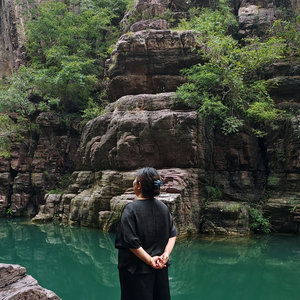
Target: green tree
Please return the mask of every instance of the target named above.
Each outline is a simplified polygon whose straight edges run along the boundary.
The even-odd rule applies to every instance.
[[[261,75],[264,68],[275,61],[280,59],[284,51],[285,46],[280,38],[270,38],[263,42],[256,39],[247,39],[244,46],[227,33],[236,27],[236,20],[227,7],[220,5],[217,10],[207,9],[201,10],[198,16],[193,17],[190,21],[185,21],[180,25],[184,29],[192,29],[199,32],[199,40],[202,50],[199,54],[203,56],[207,63],[195,65],[183,72],[189,82],[178,88],[177,93],[179,97],[189,104],[198,106],[199,114],[209,119],[213,126],[220,124],[225,134],[237,132],[245,120],[249,120],[255,130],[262,129],[266,121],[276,120],[280,115],[280,111],[275,108],[274,104],[267,91],[267,81],[262,79]]]
[[[38,126],[35,123],[36,114],[42,111],[45,111],[50,109],[49,103],[40,100],[38,103],[34,103],[29,100],[33,94],[35,77],[32,69],[21,66],[18,73],[12,74],[14,75],[3,80],[5,88],[0,89],[0,130],[2,134],[0,138],[0,147],[4,152],[8,152],[10,147],[10,138],[18,136],[21,138],[17,132],[22,130],[29,133],[29,141],[28,145],[30,153],[34,147],[33,137],[34,133],[38,130]]]

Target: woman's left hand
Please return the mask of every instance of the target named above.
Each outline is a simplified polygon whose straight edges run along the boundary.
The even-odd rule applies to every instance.
[[[166,264],[168,262],[169,258],[169,254],[166,252],[164,252],[160,257],[161,262],[164,264]]]

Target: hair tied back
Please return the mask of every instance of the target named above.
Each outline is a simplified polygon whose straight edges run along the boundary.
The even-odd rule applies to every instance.
[[[159,189],[163,184],[162,180],[158,179],[154,180],[154,185],[155,189]]]

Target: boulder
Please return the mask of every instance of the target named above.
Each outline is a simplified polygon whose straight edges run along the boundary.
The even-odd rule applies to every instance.
[[[131,25],[133,20],[136,22],[147,19],[152,19],[153,17],[160,16],[165,12],[165,6],[164,0],[138,0],[130,11],[127,12],[123,18],[120,23],[120,27],[123,32],[124,32],[128,31]]]
[[[23,300],[30,299],[53,300],[60,300],[60,298],[53,292],[43,288],[39,286],[37,281],[31,276],[26,274],[26,269],[18,265],[11,265],[0,263],[0,299],[7,300],[16,300],[14,299]]]
[[[287,195],[280,197],[273,197],[267,200],[264,210],[265,215],[270,219],[271,229],[276,232],[283,233],[300,233],[300,205],[299,192],[298,195],[293,194]]]
[[[77,155],[76,164],[78,168],[86,168],[95,171],[109,169],[124,170],[132,170],[137,168],[142,165],[150,165],[157,168],[170,167],[196,167],[204,164],[201,147],[196,148],[198,143],[202,138],[202,132],[203,128],[197,116],[197,111],[175,111],[166,108],[172,101],[173,93],[165,94],[151,95],[139,98],[135,97],[131,101],[129,97],[123,97],[113,106],[107,107],[110,112],[114,106],[114,113],[109,112],[91,121],[85,126],[80,145]],[[155,110],[163,107],[166,109]]]
[[[300,103],[300,76],[298,75],[296,76],[284,76],[273,78],[268,80],[270,94],[276,105],[277,104],[284,102],[293,102]]]
[[[110,201],[114,196],[121,195],[130,187],[132,187],[132,183],[134,179],[134,172],[120,172],[107,170],[108,171],[97,172],[93,174],[92,184],[90,189],[85,189],[80,193],[71,199],[69,203],[69,212],[68,222],[72,224],[79,224],[84,226],[99,227],[99,212],[110,211]],[[100,222],[102,225],[104,219],[103,212],[100,218]],[[66,213],[65,216],[67,218]]]

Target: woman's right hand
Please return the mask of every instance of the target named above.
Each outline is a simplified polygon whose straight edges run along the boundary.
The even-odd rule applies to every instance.
[[[152,256],[151,265],[154,269],[161,269],[165,267],[166,267],[166,266],[162,259],[161,260],[161,256],[154,256],[153,258]]]

